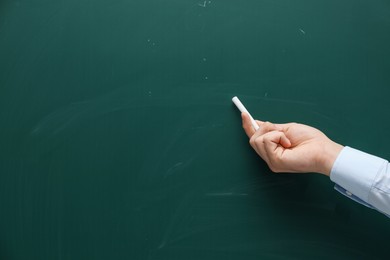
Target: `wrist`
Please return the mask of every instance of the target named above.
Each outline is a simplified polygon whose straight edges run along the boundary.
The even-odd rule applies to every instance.
[[[333,165],[344,146],[330,140],[323,147],[323,151],[319,159],[319,168],[318,172],[327,176],[331,176],[330,175]]]

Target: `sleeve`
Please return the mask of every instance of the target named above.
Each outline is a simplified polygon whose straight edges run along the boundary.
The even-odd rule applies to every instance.
[[[373,208],[381,212],[390,217],[390,169],[388,161],[383,159],[363,152],[349,147],[344,147],[337,158],[330,173],[331,180],[336,183],[335,189],[351,199],[368,207]]]

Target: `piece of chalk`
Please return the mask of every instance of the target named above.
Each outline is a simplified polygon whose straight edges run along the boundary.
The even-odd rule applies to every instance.
[[[256,122],[248,111],[238,98],[237,96],[233,97],[232,100],[233,102],[241,112],[244,112],[248,114],[250,118],[253,128],[257,131],[259,128],[259,127]]]

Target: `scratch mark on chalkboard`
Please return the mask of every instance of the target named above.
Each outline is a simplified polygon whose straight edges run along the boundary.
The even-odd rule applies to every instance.
[[[312,111],[312,114],[316,116],[316,117],[320,117],[326,120],[328,124],[332,124],[336,126],[340,126],[339,122],[330,116],[327,115],[323,113],[321,113],[317,111]],[[321,118],[320,120],[322,120]]]
[[[171,174],[171,172],[172,172],[176,169],[180,167],[182,164],[183,166],[183,162],[178,162],[180,163],[177,163],[170,168],[168,170],[166,174],[167,175]]]
[[[170,246],[171,245],[181,241],[192,236],[203,233],[209,232],[215,230],[228,228],[229,227],[231,223],[221,222],[220,223],[209,225],[203,225],[202,227],[192,228],[173,238],[169,241]]]
[[[215,103],[215,98],[211,97],[197,96],[198,90],[188,96],[188,93],[182,94],[185,98],[186,102],[171,102],[175,99],[170,95],[162,96],[156,96],[149,85],[145,92],[143,98],[134,99],[134,88],[123,87],[88,100],[71,103],[63,107],[58,108],[41,118],[31,130],[30,134],[37,137],[41,137],[47,140],[54,138],[59,134],[66,132],[70,130],[82,127],[86,125],[86,121],[95,120],[100,117],[123,110],[135,111],[135,109],[158,107],[180,108],[197,106],[207,104],[215,106],[226,106],[226,99],[221,99],[219,103]],[[220,127],[220,125],[213,125],[207,127]],[[188,127],[187,122],[184,127]]]
[[[304,101],[288,99],[269,98],[267,96],[266,100],[265,98],[262,98],[263,100],[279,102],[287,103],[291,103],[305,105],[315,105],[315,103],[308,102]]]
[[[219,124],[215,123],[216,124],[207,125],[197,126],[191,127],[191,130],[200,130],[210,128],[219,128],[223,127],[223,124]]]
[[[180,169],[182,169],[189,165],[194,159],[196,157],[194,157],[190,158],[187,162],[179,162],[175,164],[167,170],[167,171],[164,177],[165,178],[170,175],[172,175]]]
[[[215,194],[226,193],[224,194],[230,193],[235,195],[233,196],[245,196],[242,194],[247,194],[253,192],[259,191],[259,190],[263,191],[267,189],[274,189],[275,187],[282,186],[290,185],[294,183],[294,182],[290,180],[278,181],[272,181],[266,182],[262,181],[260,184],[255,178],[253,181],[249,182],[238,183],[234,186],[226,187],[223,188],[223,190],[228,192],[217,192],[207,193],[210,194]],[[218,195],[213,195],[216,196]]]
[[[260,259],[266,258],[267,259],[286,259],[285,255],[278,251],[281,248],[297,248],[301,245],[305,245],[305,249],[308,252],[318,252],[318,250],[322,250],[330,252],[342,252],[346,255],[354,255],[353,259],[367,259],[373,256],[365,252],[356,249],[351,247],[338,244],[319,241],[315,241],[304,239],[272,239],[270,240],[264,240],[262,243],[262,248],[267,248],[268,252],[266,254],[262,253]]]
[[[134,105],[134,101],[130,92],[126,88],[122,88],[104,95],[88,100],[73,103],[54,111],[40,120],[40,122],[32,129],[31,134],[34,135],[40,135],[44,134],[46,136],[50,135],[53,136],[60,133],[64,130],[81,123],[88,119],[96,118],[113,112],[130,108],[139,107],[149,105],[146,103],[142,105],[138,103],[139,104]]]
[[[198,6],[205,8],[207,3],[207,1],[202,2],[204,3],[198,3]]]
[[[212,196],[210,197],[221,196],[246,196],[249,194],[245,193],[241,193],[225,192],[220,192],[218,193],[207,193],[206,196]]]
[[[325,118],[326,120],[333,121],[333,118],[330,117],[324,114],[317,111],[312,111],[312,114],[314,114],[321,117]]]
[[[295,104],[311,106],[313,106],[317,105],[316,103],[300,100],[289,99],[277,98],[272,98],[268,92],[266,97],[261,97],[257,96],[247,95],[241,94],[240,96],[244,98],[263,101],[272,102],[278,102]]]
[[[50,124],[52,132],[53,135],[57,134],[70,125],[74,122],[81,118],[88,109],[88,108],[83,106],[81,107],[76,104],[71,104],[70,106],[62,110],[56,111],[49,115],[32,130],[32,134],[39,134],[42,130],[46,130]]]
[[[300,31],[304,36],[306,33],[303,29],[299,28]]]
[[[190,204],[190,198],[194,195],[190,192],[191,193],[187,193],[179,203],[179,204],[176,209],[176,210],[171,219],[164,234],[161,242],[159,246],[158,245],[158,249],[161,249],[166,246],[167,243],[169,242],[175,227],[179,221],[180,216],[184,216],[186,212],[188,209],[187,205]]]

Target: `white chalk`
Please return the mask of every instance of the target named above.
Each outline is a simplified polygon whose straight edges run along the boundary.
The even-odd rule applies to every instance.
[[[232,98],[233,103],[234,103],[241,112],[244,112],[248,114],[250,118],[253,128],[257,131],[259,128],[259,127],[256,122],[248,111],[238,98],[238,96],[237,98],[236,96]]]

